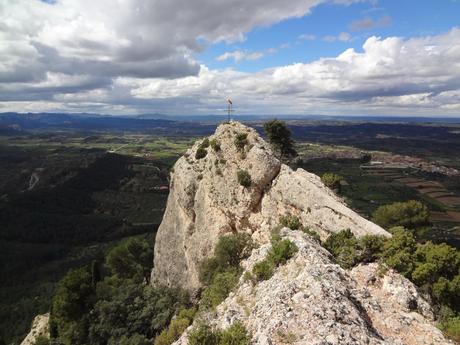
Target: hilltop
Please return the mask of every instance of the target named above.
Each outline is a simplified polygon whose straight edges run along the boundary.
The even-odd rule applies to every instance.
[[[317,176],[301,169],[293,170],[279,160],[270,147],[254,130],[236,122],[219,125],[214,135],[196,143],[174,166],[166,212],[156,237],[153,277],[153,284],[184,288],[198,297],[203,287],[200,271],[203,263],[211,258],[220,239],[237,234],[245,234],[256,247],[240,264],[242,272],[233,290],[224,301],[212,309],[199,313],[194,322],[175,344],[188,345],[192,332],[204,323],[213,329],[228,329],[238,324],[245,328],[252,344],[450,344],[434,325],[434,314],[427,300],[409,280],[392,270],[382,272],[376,263],[360,265],[350,270],[343,269],[312,234],[317,234],[321,241],[347,228],[358,238],[369,235],[385,237],[391,236],[384,229],[363,218],[345,205],[343,201],[324,185]],[[262,279],[254,279],[255,267],[273,257],[273,248],[281,243],[291,245],[293,250],[282,265],[274,265],[273,270]],[[297,221],[302,227],[293,222],[277,232],[278,239],[273,242],[273,232],[283,217]]]

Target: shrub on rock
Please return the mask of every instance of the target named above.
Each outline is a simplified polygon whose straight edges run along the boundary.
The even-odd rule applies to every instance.
[[[252,183],[252,180],[250,174],[245,170],[241,170],[237,171],[237,177],[239,184],[246,188],[250,187]]]

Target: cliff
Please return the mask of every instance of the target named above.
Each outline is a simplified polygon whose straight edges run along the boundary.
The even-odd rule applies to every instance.
[[[388,235],[386,231],[363,218],[347,207],[332,191],[325,187],[317,176],[302,169],[294,171],[276,158],[269,145],[260,137],[256,131],[237,122],[219,125],[214,135],[208,139],[218,144],[219,149],[214,149],[210,146],[206,148],[207,152],[204,158],[196,159],[196,153],[203,141],[198,142],[176,162],[171,178],[170,192],[164,217],[156,235],[153,278],[155,283],[181,287],[195,292],[200,286],[197,269],[199,262],[212,255],[213,249],[220,236],[234,232],[248,232],[258,244],[268,243],[271,229],[279,223],[279,217],[288,214],[297,215],[304,225],[318,232],[323,239],[333,232],[349,229],[358,237],[365,234]],[[238,182],[237,171],[246,170],[253,181],[249,188],[244,187]],[[235,144],[238,135],[248,135],[240,146]]]
[[[255,264],[263,260],[271,247],[269,239],[271,230],[278,225],[280,216],[290,214],[299,217],[304,225],[319,233],[323,241],[330,234],[348,228],[358,237],[368,234],[390,236],[386,231],[349,209],[338,196],[324,186],[318,177],[301,169],[294,171],[277,159],[268,144],[252,129],[236,122],[219,126],[214,135],[207,140],[197,142],[175,165],[171,178],[171,189],[165,214],[156,238],[153,278],[154,283],[181,287],[193,292],[199,290],[198,268],[201,261],[211,256],[219,237],[229,233],[248,232],[258,246],[241,265],[245,272],[251,272]],[[282,228],[280,236],[297,244],[298,251],[286,264],[277,268],[271,278],[257,282],[242,275],[235,289],[215,310],[201,313],[174,345],[186,345],[191,330],[203,322],[218,329],[225,329],[236,322],[241,322],[250,334],[252,345],[313,344],[408,344],[451,344],[436,327],[433,312],[430,305],[411,282],[392,270],[382,274],[377,264],[360,265],[350,270],[345,270],[335,263],[330,253],[311,237],[301,231]],[[238,179],[238,171],[248,171],[252,181],[249,187],[242,186]]]

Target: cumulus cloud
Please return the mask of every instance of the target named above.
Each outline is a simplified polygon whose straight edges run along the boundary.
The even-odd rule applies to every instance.
[[[137,99],[179,99],[186,104],[188,100],[199,101],[209,111],[219,105],[225,95],[230,95],[250,112],[262,109],[266,112],[280,111],[282,109],[284,113],[333,112],[340,108],[340,113],[373,112],[384,113],[388,111],[406,112],[427,112],[457,110],[460,103],[460,29],[456,28],[445,34],[429,37],[406,39],[394,37],[387,38],[371,37],[364,43],[362,53],[351,48],[334,58],[323,58],[307,64],[300,63],[269,69],[256,73],[243,73],[230,69],[221,71],[211,70],[202,65],[198,75],[174,80],[164,80],[126,81],[132,89],[131,94]]]
[[[4,0],[0,2],[1,43],[0,48],[0,82],[31,82],[44,79],[47,72],[75,73],[110,76],[159,77],[171,78],[199,73],[199,66],[191,57],[192,53],[201,51],[207,42],[242,40],[246,32],[255,27],[269,25],[291,17],[300,17],[308,14],[311,8],[323,1],[317,0],[294,0],[289,2],[258,0],[251,1],[237,0],[222,1],[206,0],[166,0],[154,1],[132,0],[114,2],[110,0],[60,0],[50,4],[42,1]]]
[[[336,1],[332,0],[294,0],[287,2],[276,0],[229,0],[225,1],[205,0],[161,0],[155,1],[133,0],[116,1],[108,0],[50,0],[46,1],[32,0],[0,0],[0,102],[26,99],[37,100],[62,93],[83,92],[97,88],[110,88],[117,77],[145,78],[175,78],[198,74],[200,67],[193,55],[202,51],[209,44],[222,41],[230,42],[244,39],[245,34],[256,27],[267,26],[294,17],[306,16],[314,6],[326,2],[335,2],[347,5],[361,0]],[[72,80],[73,84],[49,86],[55,75]],[[245,58],[254,59],[261,57],[259,53],[251,53]]]
[[[329,2],[345,5],[366,0],[251,0],[193,0],[126,0],[113,2],[108,0],[58,0],[51,3],[35,0],[0,0],[0,109],[4,111],[38,111],[49,110],[72,111],[96,111],[110,113],[161,112],[192,113],[215,113],[230,94],[237,102],[241,112],[258,113],[311,113],[378,112],[382,109],[399,109],[447,112],[458,111],[460,102],[460,29],[454,29],[443,35],[411,39],[370,37],[361,51],[347,50],[335,58],[325,58],[309,63],[298,63],[265,70],[255,73],[245,73],[232,69],[214,70],[198,63],[194,57],[209,44],[242,40],[246,33],[257,27],[266,26],[294,17],[303,17],[317,4]],[[218,59],[256,59],[272,51],[252,52],[231,51]],[[351,39],[350,34],[344,32],[333,39],[345,42]]]

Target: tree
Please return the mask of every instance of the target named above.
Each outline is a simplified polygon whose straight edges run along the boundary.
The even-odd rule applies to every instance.
[[[385,262],[389,267],[393,268],[406,277],[410,279],[415,266],[414,261],[414,254],[417,248],[417,243],[412,233],[401,227],[391,228],[392,237],[385,242],[382,256]]]
[[[373,214],[373,221],[379,225],[386,229],[390,229],[394,227],[403,227],[414,232],[424,231],[430,224],[430,213],[425,205],[418,201],[411,200],[406,202],[397,202],[392,204],[379,207]]]
[[[99,298],[98,302],[94,306],[91,312],[91,319],[89,325],[89,344],[120,344],[120,337],[125,336],[125,344],[134,344],[134,339],[139,339],[143,341],[143,337],[150,339],[167,327],[171,319],[176,312],[188,305],[188,300],[187,295],[180,290],[161,287],[156,288],[149,285],[141,285],[135,282],[125,281],[112,289],[108,288],[109,292],[105,291],[104,296]]]
[[[296,156],[297,154],[295,150],[293,145],[293,141],[291,138],[291,133],[284,122],[283,122],[276,119],[269,121],[264,124],[264,130],[270,142],[273,146],[279,152],[281,156]]]
[[[153,264],[153,252],[148,242],[144,238],[143,240],[135,238],[122,243],[111,250],[107,256],[106,260],[109,267],[114,274],[123,279],[135,279],[139,280],[142,279],[147,283],[149,282],[151,269]]]
[[[95,292],[93,288],[91,273],[85,268],[69,271],[64,278],[60,281],[55,295],[53,299],[51,319],[57,330],[58,335],[65,345],[78,345],[87,343],[87,318],[88,312],[94,302]]]

